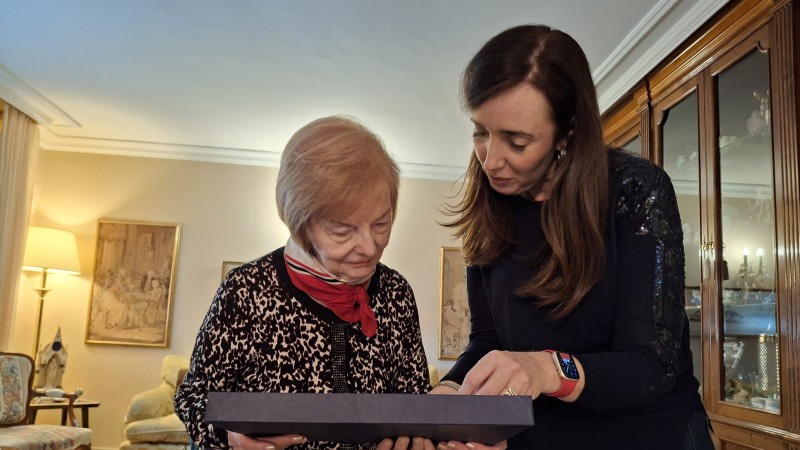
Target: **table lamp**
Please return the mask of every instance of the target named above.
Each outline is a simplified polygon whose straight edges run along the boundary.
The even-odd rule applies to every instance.
[[[33,357],[36,358],[40,339],[40,334],[44,297],[51,290],[46,288],[47,273],[70,274],[80,274],[80,266],[75,235],[69,231],[40,227],[30,227],[28,230],[22,270],[42,272],[40,289],[35,289],[39,296],[39,300]]]

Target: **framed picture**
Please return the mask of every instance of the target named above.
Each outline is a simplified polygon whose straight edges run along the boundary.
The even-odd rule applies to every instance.
[[[243,264],[243,262],[231,261],[223,261],[222,264],[222,269],[221,276],[222,280],[224,280],[229,271],[236,267],[237,267]]]
[[[440,276],[439,355],[439,359],[457,359],[467,345],[470,329],[470,317],[467,299],[466,276],[466,265],[461,249],[452,247],[441,247]]]
[[[180,224],[114,221],[99,219],[98,224],[98,233],[86,338],[86,343],[140,346],[167,347],[169,342],[176,268],[179,244]]]

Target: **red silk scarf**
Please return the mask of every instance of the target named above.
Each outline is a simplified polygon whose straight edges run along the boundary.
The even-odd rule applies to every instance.
[[[368,337],[373,337],[377,331],[377,323],[374,313],[369,305],[369,297],[366,291],[368,281],[357,285],[351,285],[344,282],[327,273],[320,272],[302,263],[284,252],[285,262],[290,279],[295,286],[333,311],[336,316],[350,323],[361,322],[361,331]]]

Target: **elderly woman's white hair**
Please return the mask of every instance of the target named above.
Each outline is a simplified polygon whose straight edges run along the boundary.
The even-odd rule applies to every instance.
[[[353,118],[342,116],[330,116],[313,121],[300,129],[290,138],[282,154],[276,189],[276,200],[279,216],[289,229],[293,240],[311,255],[316,255],[309,236],[310,225],[321,220],[343,218],[360,208],[373,202],[388,189],[392,210],[392,221],[396,214],[400,175],[399,168],[386,150],[380,138]]]

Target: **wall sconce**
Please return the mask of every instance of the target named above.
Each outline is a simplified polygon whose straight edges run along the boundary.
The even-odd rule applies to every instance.
[[[39,299],[33,356],[36,360],[40,338],[43,306],[45,295],[51,290],[46,288],[47,273],[69,274],[73,275],[80,274],[80,266],[75,235],[68,231],[39,227],[30,227],[28,230],[22,270],[42,272],[40,288],[34,290],[39,294]]]

